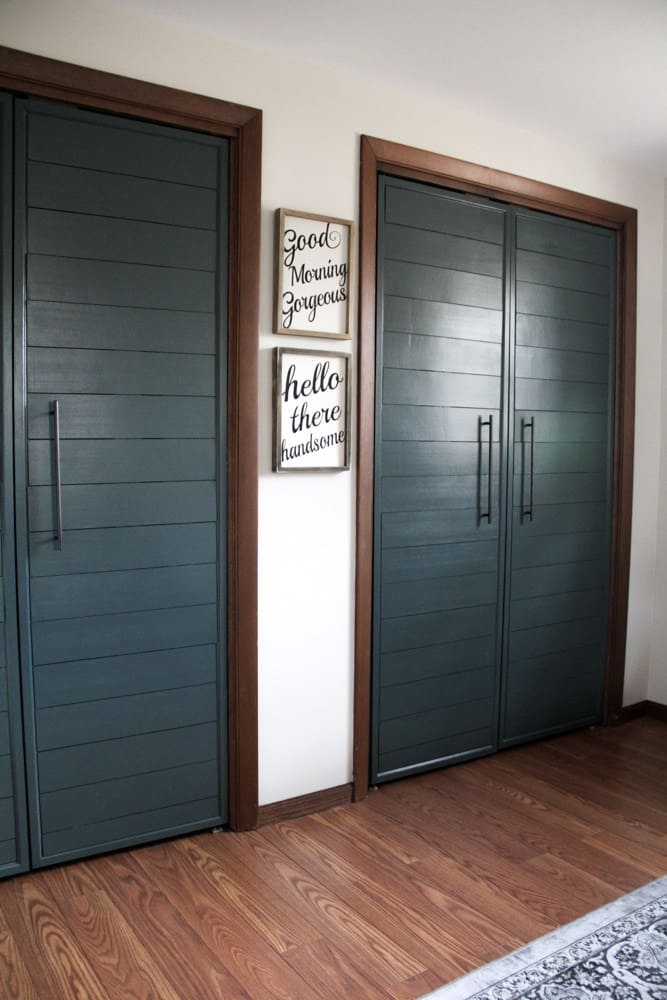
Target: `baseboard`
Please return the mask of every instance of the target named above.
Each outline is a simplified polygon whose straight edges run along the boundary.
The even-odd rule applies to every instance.
[[[259,807],[258,822],[259,827],[288,820],[351,802],[353,785],[350,783],[265,805]]]
[[[667,705],[662,704],[651,700],[644,700],[622,708],[619,722],[624,723],[643,717],[650,717],[662,720],[667,722]]]

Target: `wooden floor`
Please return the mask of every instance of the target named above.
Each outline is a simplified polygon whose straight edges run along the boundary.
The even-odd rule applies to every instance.
[[[383,787],[361,804],[344,806],[248,834],[209,833],[10,879],[0,885],[0,996],[45,1000],[102,998],[316,1000],[412,999],[665,873],[667,821],[667,724],[644,718],[615,729],[577,733]]]

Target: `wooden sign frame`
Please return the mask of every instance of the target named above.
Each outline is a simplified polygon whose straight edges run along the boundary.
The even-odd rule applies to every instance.
[[[341,339],[351,338],[350,320],[351,316],[350,301],[354,231],[354,221],[282,208],[276,211],[275,278],[275,333]]]
[[[277,347],[273,351],[273,472],[336,471],[350,469],[350,370],[350,355],[345,353]]]

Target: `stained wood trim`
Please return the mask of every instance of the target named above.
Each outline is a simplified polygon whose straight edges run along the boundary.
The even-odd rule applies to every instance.
[[[641,718],[649,717],[658,719],[663,721],[667,721],[667,705],[650,700],[645,700],[623,707],[620,713],[619,722],[624,723]]]
[[[253,829],[258,821],[257,622],[258,354],[262,112],[256,109],[50,59],[0,46],[0,87],[26,96],[45,98],[226,137],[230,140],[230,199],[228,357],[228,600],[229,803],[231,828],[235,830]]]
[[[260,807],[259,812],[258,826],[261,827],[328,809],[340,805],[348,803],[352,800],[352,784],[342,785],[299,796]]]
[[[493,198],[512,204],[615,229],[618,239],[617,276],[617,333],[613,508],[608,644],[603,703],[603,723],[608,724],[620,720],[624,676],[631,530],[634,435],[637,249],[637,210],[488,167],[372,137],[362,135],[360,163],[358,445],[357,451],[356,566],[355,596],[356,600],[353,765],[354,799],[366,797],[369,773],[371,681],[375,354],[377,196],[379,172]]]
[[[209,97],[63,62],[0,46],[0,87],[33,97],[37,96],[157,122],[177,125],[200,131],[237,138],[239,130],[262,114],[258,110]]]

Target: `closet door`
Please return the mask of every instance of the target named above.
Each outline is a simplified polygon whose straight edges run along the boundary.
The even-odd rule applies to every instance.
[[[0,876],[11,875],[28,868],[28,846],[26,804],[22,743],[22,718],[18,664],[16,609],[14,530],[12,406],[12,210],[13,170],[12,154],[13,108],[12,98],[0,92],[0,262],[1,266],[0,315],[2,334],[2,446],[0,453],[1,498],[0,567]]]
[[[17,311],[17,426],[17,503],[24,684],[26,741],[34,863],[40,865],[220,823],[226,820],[224,510],[224,326],[226,286],[226,141],[28,101],[17,106],[17,232],[26,235],[17,257],[18,294],[25,308]]]
[[[613,339],[615,296],[615,236],[610,231],[534,213],[518,213],[516,221],[516,316],[514,461],[512,535],[509,563],[510,597],[508,612],[502,743],[506,744],[600,721],[605,659],[610,545]]]
[[[499,555],[502,538],[498,479],[502,397],[505,212],[489,203],[463,198],[423,185],[382,178],[379,193],[376,452],[374,570],[374,698],[372,736],[372,781],[377,781],[489,751],[495,745],[497,729],[498,647]]]

